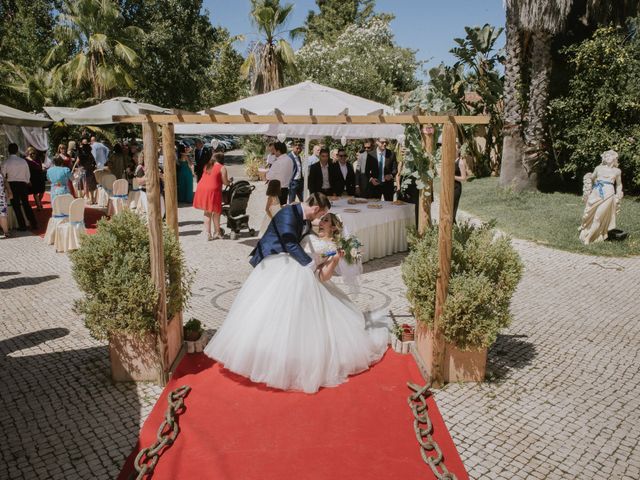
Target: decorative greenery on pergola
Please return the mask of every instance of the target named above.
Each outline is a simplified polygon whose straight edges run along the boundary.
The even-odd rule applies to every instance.
[[[436,290],[436,305],[433,326],[433,349],[428,352],[423,348],[429,333],[420,321],[416,334],[416,360],[435,387],[443,386],[443,369],[445,344],[439,323],[447,295],[451,266],[454,178],[455,171],[457,124],[489,124],[490,116],[469,116],[425,115],[411,112],[385,116],[382,111],[364,115],[312,115],[284,115],[277,108],[274,115],[258,115],[245,111],[240,115],[229,115],[209,109],[203,115],[187,112],[175,112],[171,114],[159,114],[151,112],[133,116],[113,116],[114,123],[134,123],[142,125],[147,180],[146,184],[148,199],[148,220],[151,251],[151,271],[159,296],[156,312],[159,329],[159,350],[164,383],[166,382],[179,353],[175,347],[182,342],[181,316],[177,316],[171,323],[178,322],[178,325],[170,325],[167,318],[165,276],[163,259],[162,222],[158,160],[158,127],[161,127],[163,147],[166,219],[168,227],[178,236],[178,210],[176,169],[170,167],[176,163],[174,125],[182,123],[197,124],[357,124],[361,125],[392,124],[424,126],[443,123],[440,206],[439,211],[439,271]],[[424,145],[432,154],[433,143],[433,129],[427,129],[425,134]],[[425,205],[421,192],[421,209]],[[420,229],[425,229],[425,222],[421,221]]]

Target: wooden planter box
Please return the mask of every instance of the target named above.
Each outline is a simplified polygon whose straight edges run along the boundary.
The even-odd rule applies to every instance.
[[[158,344],[158,338],[156,334],[148,333],[141,336],[124,334],[111,334],[109,341],[109,349],[111,365],[111,374],[113,382],[149,381],[158,382],[162,375]],[[177,315],[169,322],[168,333],[168,349],[170,365],[174,363],[180,352],[182,343],[182,326],[181,315]]]
[[[444,381],[448,383],[453,382],[481,382],[485,380],[487,357],[487,349],[463,351],[449,343],[445,343],[444,366]],[[433,334],[431,330],[419,323],[416,333],[415,350],[421,361],[429,376],[431,376],[431,371],[430,359],[432,358],[433,344]]]

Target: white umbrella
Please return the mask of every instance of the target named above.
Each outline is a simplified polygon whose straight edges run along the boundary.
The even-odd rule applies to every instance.
[[[44,107],[48,114],[56,121],[63,121],[70,125],[101,125],[114,124],[112,116],[118,116],[137,115],[146,111],[162,113],[170,113],[170,110],[150,104],[139,102],[133,99],[126,97],[116,97],[92,106],[80,109],[76,109],[63,107]]]
[[[48,127],[52,122],[50,119],[26,112],[4,105],[0,105],[0,125],[9,125],[25,127]]]
[[[350,115],[367,115],[381,110],[385,113],[393,113],[392,107],[309,81],[215,107],[211,110],[237,116],[246,110],[259,115],[272,115],[276,113],[276,109],[284,115],[338,115],[346,112]],[[291,137],[321,138],[328,136],[335,138],[394,137],[404,132],[404,127],[400,125],[307,124],[228,125],[220,124],[176,124],[174,132],[182,134],[260,134],[275,136],[282,134]],[[199,113],[205,114],[205,110]]]

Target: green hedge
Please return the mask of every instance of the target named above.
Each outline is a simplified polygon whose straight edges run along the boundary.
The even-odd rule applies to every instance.
[[[489,225],[478,227],[468,224],[454,225],[453,233],[451,277],[442,320],[442,330],[446,340],[463,349],[488,348],[495,340],[500,330],[509,326],[511,319],[509,308],[511,298],[521,278],[523,267],[519,257],[507,237],[495,237],[493,228]],[[436,282],[438,270],[438,231],[436,227],[427,230],[423,236],[418,236],[414,233],[410,234],[410,252],[402,266],[402,275],[407,288],[407,295],[417,319],[432,327],[435,310]]]
[[[84,316],[86,325],[93,337],[106,340],[111,332],[124,332],[138,334],[158,331],[154,312],[158,294],[151,277],[150,252],[148,227],[139,216],[129,211],[125,211],[108,220],[99,220],[97,234],[83,237],[80,249],[70,253],[73,276],[85,297],[75,302],[74,311]],[[190,299],[193,273],[187,268],[183,253],[175,236],[164,226],[163,231],[168,319],[184,309]]]

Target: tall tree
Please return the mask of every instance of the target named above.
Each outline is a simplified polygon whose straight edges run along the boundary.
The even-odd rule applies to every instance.
[[[213,56],[212,61],[208,70],[208,78],[211,86],[205,90],[203,97],[204,106],[214,106],[234,101],[248,94],[249,86],[247,81],[240,74],[240,70],[245,59],[234,49],[233,44],[234,38],[229,36],[229,32],[223,29],[218,29],[219,38],[212,51]]]
[[[361,25],[373,18],[375,6],[375,0],[315,0],[319,11],[317,12],[313,10],[309,11],[305,23],[305,44],[314,41],[323,41],[328,42],[335,41],[344,31],[347,27],[354,24]]]
[[[71,51],[73,56],[62,65],[61,71],[78,87],[87,86],[94,99],[101,100],[118,93],[123,93],[134,88],[134,76],[131,71],[139,66],[139,56],[136,50],[141,31],[137,26],[125,26],[119,5],[114,0],[66,0],[60,15],[60,24],[55,28],[56,43],[47,56],[45,63],[52,65],[64,60]]]
[[[292,39],[303,33],[304,29],[300,27],[287,30],[286,26],[294,6],[290,4],[281,5],[279,0],[251,0],[251,20],[261,38],[254,43],[242,67],[242,74],[251,80],[251,91],[255,94],[268,92],[283,87],[285,74],[293,71],[295,63],[295,56],[292,46],[283,37],[287,32]]]

